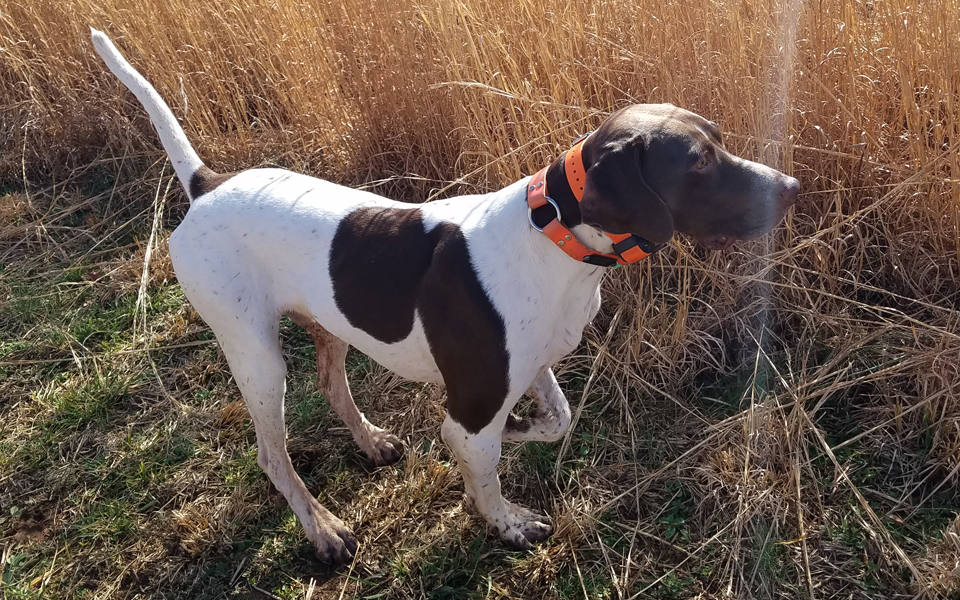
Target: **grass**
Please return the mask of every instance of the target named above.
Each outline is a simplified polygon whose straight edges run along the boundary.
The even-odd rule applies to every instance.
[[[398,598],[827,598],[958,597],[960,547],[960,393],[958,91],[960,24],[950,3],[755,0],[546,4],[537,0],[280,2],[134,3],[127,0],[38,0],[0,5],[0,594],[13,598],[225,597]],[[88,43],[88,25],[104,29],[170,103],[206,162],[219,171],[277,164],[413,202],[496,189],[536,170],[612,111],[630,102],[674,102],[719,122],[731,151],[778,167],[802,180],[801,202],[775,234],[724,253],[707,253],[681,238],[651,259],[607,278],[602,312],[556,372],[579,418],[563,442],[506,448],[500,471],[506,496],[554,515],[556,535],[531,554],[510,553],[462,504],[460,472],[437,434],[443,411],[443,390],[402,381],[356,353],[347,358],[352,387],[365,414],[407,441],[407,455],[397,466],[374,470],[312,386],[314,353],[309,337],[288,321],[281,326],[289,374],[287,415],[291,456],[311,492],[355,529],[362,546],[356,563],[334,572],[316,563],[292,514],[259,470],[250,419],[215,341],[177,287],[164,242],[187,208],[143,111],[103,67]]]

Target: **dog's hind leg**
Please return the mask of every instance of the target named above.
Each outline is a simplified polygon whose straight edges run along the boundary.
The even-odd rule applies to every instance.
[[[269,318],[257,309],[234,314],[222,310],[230,304],[206,305],[200,294],[194,294],[191,301],[214,331],[230,366],[231,371],[242,394],[254,423],[258,450],[258,463],[275,486],[285,498],[302,525],[320,560],[327,562],[349,563],[358,546],[352,531],[337,517],[321,505],[308,490],[294,468],[287,450],[284,417],[284,402],[286,367],[279,345],[279,318]]]
[[[551,442],[559,440],[569,427],[571,420],[571,413],[569,405],[551,369],[547,370],[535,379],[527,393],[536,401],[537,406],[527,418],[520,419],[508,414],[502,437],[503,442],[515,442],[536,441]]]
[[[290,318],[306,329],[312,336],[316,346],[317,378],[317,387],[350,430],[357,444],[367,455],[373,463],[379,466],[393,464],[403,456],[403,445],[399,438],[371,424],[358,409],[350,391],[345,369],[345,359],[349,345],[330,333],[318,323],[301,315],[293,314]]]

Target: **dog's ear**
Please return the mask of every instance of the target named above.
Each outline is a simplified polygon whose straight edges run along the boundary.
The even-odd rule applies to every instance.
[[[636,142],[598,148],[593,164],[588,167],[581,204],[582,221],[613,234],[635,234],[655,244],[667,243],[674,233],[674,222],[669,209],[659,196],[650,188],[644,179],[642,172],[645,144],[641,139]]]

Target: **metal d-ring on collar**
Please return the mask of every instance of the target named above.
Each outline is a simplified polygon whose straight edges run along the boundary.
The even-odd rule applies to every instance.
[[[558,205],[550,196],[544,196],[544,198],[554,209],[556,213],[556,220],[558,223],[562,223],[561,213]],[[543,233],[543,229],[535,224],[532,214],[533,209],[528,206],[528,219],[531,226],[539,232]],[[543,182],[541,182],[536,186],[530,186],[528,191],[533,191],[538,187],[542,186]]]
[[[561,212],[557,203],[550,196],[546,195],[544,197],[547,202],[552,205],[556,213],[556,221],[562,224]],[[571,144],[571,148],[590,137],[594,133],[594,129],[581,135]],[[532,213],[533,209],[528,206],[528,219],[531,226],[539,232],[543,233],[543,228],[537,226],[533,219]],[[540,182],[535,186],[529,186],[528,192],[532,192],[544,185],[545,180]]]
[[[556,213],[556,221],[562,224],[561,212],[557,203],[550,196],[546,195],[544,197],[547,202],[552,205]],[[528,219],[532,227],[539,232],[543,233],[543,228],[537,226],[533,219],[532,214],[533,209],[528,207]],[[593,130],[583,134],[576,139],[571,145],[572,148],[592,135],[594,132]],[[535,186],[530,186],[528,191],[532,192],[543,185],[543,180]]]

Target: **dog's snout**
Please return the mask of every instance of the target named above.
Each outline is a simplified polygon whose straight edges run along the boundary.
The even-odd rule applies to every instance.
[[[796,203],[800,187],[799,181],[792,177],[785,177],[780,190],[780,201],[783,206],[789,207]]]

